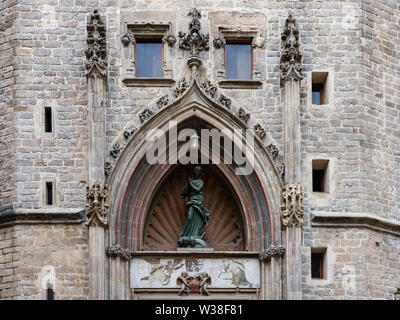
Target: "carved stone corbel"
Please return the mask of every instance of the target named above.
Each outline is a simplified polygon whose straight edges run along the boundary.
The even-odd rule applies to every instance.
[[[282,80],[290,80],[290,79],[298,81],[303,79],[301,62],[302,56],[300,52],[299,31],[296,26],[295,20],[290,13],[287,19],[286,18],[285,27],[281,35],[282,45],[282,49],[280,61],[280,67],[282,74]]]
[[[281,200],[281,209],[282,225],[285,227],[296,226],[301,227],[303,224],[303,195],[302,186],[294,184],[290,184],[282,187]]]
[[[247,124],[247,123],[250,118],[250,113],[247,113],[245,109],[241,107],[240,107],[236,115],[237,115],[237,117]]]
[[[86,213],[86,225],[99,225],[104,227],[108,225],[108,215],[107,190],[107,186],[98,183],[94,183],[91,187],[87,186],[87,193],[86,198],[87,196]]]

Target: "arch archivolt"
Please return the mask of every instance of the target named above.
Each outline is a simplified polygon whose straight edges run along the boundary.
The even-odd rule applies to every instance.
[[[148,131],[155,128],[168,132],[169,121],[174,120],[178,125],[195,118],[213,128],[220,130],[227,128],[234,130],[247,130],[247,124],[227,108],[218,104],[202,91],[195,79],[191,86],[179,97],[175,101],[144,121],[140,128],[127,137],[125,146],[118,153],[112,170],[108,172],[108,187],[110,194],[110,231],[109,242],[113,245],[119,245],[132,251],[143,250],[143,235],[146,217],[158,186],[164,181],[173,168],[174,164],[149,165],[146,160],[146,153],[151,143],[145,140]],[[282,186],[282,177],[276,165],[276,153],[272,153],[263,145],[261,140],[257,137],[254,142],[254,170],[252,174],[247,176],[237,176],[232,165],[221,164],[216,167],[226,179],[236,196],[241,207],[246,246],[245,250],[254,251],[266,250],[270,245],[280,245],[280,197]]]

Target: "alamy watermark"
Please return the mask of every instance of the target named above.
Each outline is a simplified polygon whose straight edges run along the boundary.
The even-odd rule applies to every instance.
[[[216,129],[202,129],[198,130],[187,128],[183,129],[178,132],[176,121],[170,121],[168,124],[168,130],[155,129],[149,130],[145,140],[151,143],[146,153],[146,158],[149,164],[175,164],[180,163],[184,165],[189,164],[224,164],[235,165],[235,175],[250,175],[254,169],[254,133],[250,130],[224,129],[220,130]]]

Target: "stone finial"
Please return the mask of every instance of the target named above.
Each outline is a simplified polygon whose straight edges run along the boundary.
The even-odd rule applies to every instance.
[[[290,184],[283,187],[281,194],[281,209],[282,225],[286,227],[295,226],[301,227],[303,224],[303,193],[301,185]]]
[[[85,76],[92,77],[96,75],[102,76],[106,76],[107,67],[106,46],[106,32],[105,25],[96,9],[90,16],[87,25],[87,41],[88,47],[85,51],[86,58],[87,60],[85,65],[87,71]]]
[[[96,183],[91,186],[87,186],[87,191],[86,198],[87,196],[86,213],[86,225],[99,225],[104,227],[108,225],[108,215],[107,192],[107,186],[97,183]]]
[[[282,74],[282,80],[288,80],[290,79],[298,81],[303,79],[301,62],[302,54],[300,53],[299,32],[295,24],[295,20],[290,13],[286,20],[284,29],[281,36],[282,45],[282,49],[280,61],[280,67]]]
[[[189,50],[192,57],[198,57],[200,52],[209,50],[209,35],[205,35],[200,32],[201,26],[200,20],[201,14],[197,9],[193,9],[189,14],[192,18],[192,19],[189,25],[189,33],[187,34],[179,31],[179,48],[185,50]]]

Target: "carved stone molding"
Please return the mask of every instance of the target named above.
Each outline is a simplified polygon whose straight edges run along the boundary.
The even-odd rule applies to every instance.
[[[219,103],[226,107],[227,109],[231,109],[231,99],[230,99],[225,96],[221,94],[221,96],[219,98]]]
[[[213,40],[214,47],[217,49],[224,47],[225,47],[226,43],[226,42],[223,38],[219,37],[218,37]]]
[[[280,61],[280,67],[282,74],[282,79],[285,80],[290,80],[290,79],[298,81],[303,79],[301,62],[302,54],[300,53],[299,32],[295,24],[295,19],[290,14],[286,20],[284,29],[281,36],[282,45],[282,49]]]
[[[137,128],[133,128],[129,130],[125,130],[123,134],[125,139],[129,139],[137,130]]]
[[[105,174],[105,178],[107,182],[109,178],[113,169],[113,164],[111,162],[107,162],[106,161],[104,170]]]
[[[106,45],[106,32],[105,25],[100,16],[97,10],[94,10],[90,17],[86,27],[87,31],[87,41],[88,47],[85,51],[87,62],[86,60],[85,66],[87,71],[86,76],[90,77],[94,77],[95,75],[106,76],[107,68]]]
[[[176,280],[177,285],[180,287],[178,294],[179,295],[187,294],[188,295],[195,293],[202,295],[210,295],[208,290],[208,286],[211,285],[211,277],[205,272],[199,273],[194,275],[190,275],[186,272],[182,272],[180,276]]]
[[[200,86],[204,91],[204,92],[212,97],[214,97],[215,94],[217,89],[217,86],[209,80],[207,80],[200,85]]]
[[[154,115],[154,112],[149,109],[145,109],[144,111],[139,114],[139,117],[141,121],[141,123],[143,123],[149,118],[153,115]]]
[[[116,142],[113,146],[112,150],[110,150],[110,154],[114,159],[117,158],[122,148],[120,146],[118,142]]]
[[[282,163],[276,167],[278,171],[282,182],[284,182],[285,178],[285,167],[284,163]]]
[[[129,250],[127,249],[123,249],[121,246],[117,245],[115,246],[107,246],[105,250],[106,256],[111,258],[115,258],[119,257],[123,260],[125,261],[129,261],[131,259],[131,255]]]
[[[91,187],[87,186],[87,193],[86,198],[87,196],[86,213],[86,225],[99,225],[104,227],[108,225],[108,215],[107,192],[108,194],[107,186],[98,183],[94,183]]]
[[[303,195],[302,186],[294,184],[290,184],[282,187],[281,200],[281,209],[282,225],[286,227],[295,226],[301,227],[303,224]]]
[[[244,108],[240,107],[236,115],[237,115],[237,117],[247,124],[248,120],[250,119],[250,113],[247,113]]]
[[[189,88],[189,84],[186,80],[185,77],[178,82],[176,86],[173,90],[173,93],[175,97],[179,97],[181,95]]]
[[[260,49],[264,48],[266,42],[264,38],[260,34],[258,35],[254,38],[253,37],[252,43],[252,47],[255,48],[260,48]]]
[[[164,107],[169,104],[169,96],[167,95],[162,96],[158,101],[157,99],[157,102],[158,108],[160,109]]]
[[[121,39],[121,41],[125,47],[129,45],[133,40],[134,43],[134,38],[132,37],[127,32]]]
[[[279,151],[277,147],[272,143],[270,143],[266,148],[266,149],[269,153],[272,158],[273,159],[274,159],[279,155]]]
[[[266,135],[266,131],[260,124],[256,124],[254,127],[254,131],[255,135],[259,137],[261,140],[264,139],[265,135]]]
[[[272,245],[273,246],[270,246],[268,250],[260,252],[259,257],[260,260],[262,261],[266,261],[270,259],[272,257],[283,257],[285,254],[285,248],[282,246],[277,247]]]
[[[209,35],[205,35],[200,32],[201,26],[200,20],[201,16],[200,12],[196,9],[194,9],[188,13],[192,18],[192,19],[189,25],[189,33],[187,34],[179,31],[179,48],[181,49],[190,51],[190,56],[198,57],[200,52],[209,50]]]
[[[171,34],[170,34],[166,36],[162,39],[162,40],[167,43],[170,47],[173,47],[177,40],[175,36]]]

